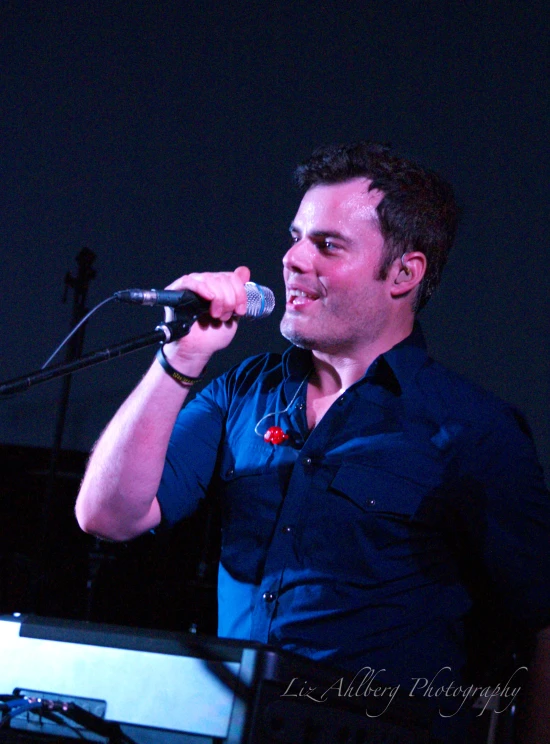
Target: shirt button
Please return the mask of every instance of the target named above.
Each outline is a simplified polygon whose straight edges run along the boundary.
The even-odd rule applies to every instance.
[[[226,473],[226,477],[232,477],[234,473],[234,469],[229,469]]]
[[[367,500],[367,504],[370,506],[374,506],[376,504],[376,500],[372,498],[371,498]]]
[[[286,534],[288,534],[292,532],[292,526],[288,525],[286,525],[282,528],[282,532]]]
[[[337,401],[338,404],[341,405],[344,403],[345,399],[344,395],[343,397],[342,395]]]
[[[306,405],[302,402],[301,402],[297,405],[297,409],[299,410],[303,410],[305,406]]]
[[[269,603],[273,602],[276,598],[276,597],[275,593],[271,592],[264,592],[262,596],[262,598],[265,602]]]
[[[306,457],[305,459],[304,457],[303,463],[305,466],[309,466],[312,464],[312,460],[310,457]]]

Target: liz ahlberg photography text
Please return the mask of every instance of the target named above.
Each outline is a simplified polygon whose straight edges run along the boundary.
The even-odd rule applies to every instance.
[[[524,665],[513,672],[505,683],[488,686],[459,685],[452,681],[443,681],[443,675],[452,671],[451,667],[445,666],[430,680],[424,677],[411,677],[411,688],[405,694],[412,698],[421,697],[440,701],[439,713],[442,717],[449,718],[459,713],[466,704],[470,705],[476,702],[477,716],[482,715],[487,708],[499,714],[505,712],[514,702],[521,689],[517,682],[519,673],[528,669]],[[402,685],[388,685],[377,679],[387,670],[383,669],[378,670],[365,666],[349,681],[344,677],[340,677],[327,687],[316,686],[298,677],[293,677],[280,697],[308,699],[316,703],[323,703],[334,697],[353,699],[361,698],[377,700],[377,713],[369,712],[368,703],[364,713],[371,718],[380,717],[389,709]],[[379,710],[381,701],[388,701],[382,711]],[[451,710],[451,701],[456,701],[456,709]]]

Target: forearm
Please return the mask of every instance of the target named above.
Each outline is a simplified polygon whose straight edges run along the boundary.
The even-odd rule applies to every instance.
[[[142,381],[119,410],[102,435],[93,451],[76,504],[76,516],[83,530],[112,540],[127,540],[156,526],[162,518],[156,496],[163,469],[170,436],[177,416],[189,392],[189,388],[173,379],[156,359]],[[202,315],[182,340],[166,345],[166,358],[178,372],[190,377],[198,377],[213,353],[226,347],[234,337],[238,324],[237,319],[246,312],[245,282],[251,277],[247,267],[238,267],[235,271],[184,275],[170,285],[168,289],[189,289],[210,302],[209,314]]]
[[[190,390],[180,385],[168,376],[155,360],[147,374],[114,416],[97,443],[91,456],[76,504],[76,516],[83,530],[102,537],[115,540],[129,539],[157,525],[160,520],[160,511],[156,498],[170,436],[177,416]],[[190,368],[186,371],[191,377],[201,372]]]

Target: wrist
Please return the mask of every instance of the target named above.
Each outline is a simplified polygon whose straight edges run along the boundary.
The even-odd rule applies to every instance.
[[[187,388],[192,386],[202,379],[204,370],[206,365],[205,361],[196,360],[191,364],[185,365],[185,371],[183,371],[183,363],[179,358],[175,360],[176,366],[172,363],[174,361],[169,359],[165,353],[163,345],[156,352],[156,359],[166,374],[181,386]]]
[[[177,343],[166,343],[162,345],[164,356],[170,364],[178,370],[193,377],[201,376],[211,358],[212,354],[188,351]]]

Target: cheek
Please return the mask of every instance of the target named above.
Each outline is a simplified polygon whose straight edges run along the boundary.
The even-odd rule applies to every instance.
[[[369,287],[374,283],[374,275],[373,268],[362,263],[356,262],[350,262],[345,265],[338,268],[338,271],[328,271],[323,275],[319,275],[319,280],[327,289],[338,290],[342,292],[348,292],[352,295],[360,293],[368,292]]]

